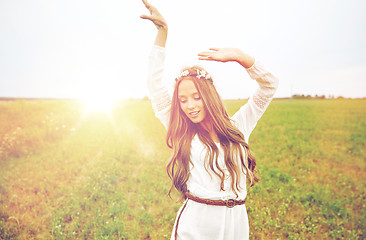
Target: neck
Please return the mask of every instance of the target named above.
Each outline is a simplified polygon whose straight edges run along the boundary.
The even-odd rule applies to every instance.
[[[213,127],[213,126],[212,122],[208,120],[205,120],[200,123],[200,126],[204,129],[209,133],[211,138],[214,142],[219,143],[220,141]]]
[[[207,118],[204,119],[204,120],[199,123],[201,127],[211,134],[211,133],[213,130],[213,123],[212,125],[211,121],[207,120]]]

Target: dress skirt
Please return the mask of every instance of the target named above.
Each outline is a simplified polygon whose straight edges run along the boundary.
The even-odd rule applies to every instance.
[[[187,203],[185,207],[182,205],[178,212],[171,237],[171,240],[175,240],[175,229],[177,225],[177,220],[183,208],[183,211],[179,220],[177,232],[177,239],[182,240],[244,240],[249,239],[249,226],[247,213],[245,205],[238,205],[231,208],[224,206],[216,206],[199,203],[186,199]]]

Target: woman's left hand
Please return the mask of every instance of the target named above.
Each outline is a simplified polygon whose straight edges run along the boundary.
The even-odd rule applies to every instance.
[[[255,62],[254,58],[240,50],[241,49],[233,48],[210,48],[209,51],[202,52],[198,54],[199,58],[199,60],[204,60],[213,61],[224,62],[235,61],[242,65],[243,67],[247,68],[251,67],[254,63]]]
[[[151,15],[141,15],[140,18],[145,19],[152,21],[158,30],[160,30],[167,31],[168,27],[167,23],[164,18],[160,13],[157,8],[152,5],[146,0],[142,0],[142,1],[147,9],[149,10],[150,14]]]

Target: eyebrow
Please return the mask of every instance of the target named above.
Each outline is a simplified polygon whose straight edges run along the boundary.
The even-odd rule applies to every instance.
[[[191,95],[190,93],[191,96],[198,94],[196,95],[200,95],[197,90],[195,93],[194,91]],[[185,97],[187,96],[185,95],[178,95],[178,98]]]

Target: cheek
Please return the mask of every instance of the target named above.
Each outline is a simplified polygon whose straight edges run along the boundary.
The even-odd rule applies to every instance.
[[[202,109],[200,110],[206,112],[206,109],[202,100],[200,100],[199,104],[199,108]]]
[[[182,113],[183,112],[186,116],[187,114],[187,110],[185,106],[185,104],[179,103],[179,105]]]
[[[202,114],[203,112],[203,117],[206,117],[208,112],[202,100],[201,104],[200,108],[201,107]]]

